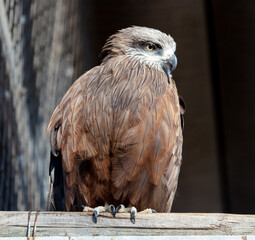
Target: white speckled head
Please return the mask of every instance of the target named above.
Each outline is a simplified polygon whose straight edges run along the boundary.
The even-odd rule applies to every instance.
[[[107,61],[110,58],[115,57],[121,55],[125,55],[139,60],[141,64],[145,64],[150,67],[158,69],[163,71],[169,74],[175,69],[177,64],[177,60],[174,54],[176,48],[176,44],[172,37],[158,30],[150,28],[144,27],[134,26],[120,30],[115,34],[110,37],[103,48],[102,54],[103,58],[103,62]]]

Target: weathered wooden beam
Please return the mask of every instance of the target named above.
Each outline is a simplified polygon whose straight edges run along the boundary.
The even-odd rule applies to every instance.
[[[81,237],[86,237],[86,239],[93,239],[90,237],[101,236],[97,239],[111,239],[114,235],[116,239],[127,239],[120,236],[140,236],[140,238],[131,237],[134,239],[146,239],[141,237],[144,236],[175,236],[175,239],[184,239],[176,237],[179,236],[207,236],[207,238],[195,238],[198,239],[230,239],[226,236],[237,236],[232,239],[248,240],[255,239],[255,215],[212,214],[196,213],[168,213],[146,214],[137,214],[136,219],[136,223],[132,224],[129,219],[129,214],[117,214],[115,219],[110,213],[103,213],[99,216],[97,224],[94,224],[90,213],[76,212],[30,212],[30,219],[29,212],[0,212],[0,239],[7,237],[24,237],[17,239],[23,239],[25,237],[35,235],[37,239],[49,239],[37,237],[50,237],[50,239],[66,239],[63,237],[70,237],[70,239],[83,239]],[[222,238],[213,238],[217,236]],[[35,224],[36,214],[37,219]],[[148,239],[155,239],[153,238],[145,238]],[[189,237],[188,239],[194,239]]]

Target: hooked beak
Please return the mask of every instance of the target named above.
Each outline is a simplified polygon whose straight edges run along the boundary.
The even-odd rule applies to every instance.
[[[170,71],[171,72],[172,72],[176,69],[177,65],[177,59],[175,55],[176,54],[172,54],[172,56],[170,58],[166,59],[167,64],[169,65]]]
[[[169,75],[176,69],[177,65],[177,59],[175,55],[176,54],[171,54],[173,55],[169,58],[168,58],[164,61],[163,68],[163,69],[167,76],[168,75]]]

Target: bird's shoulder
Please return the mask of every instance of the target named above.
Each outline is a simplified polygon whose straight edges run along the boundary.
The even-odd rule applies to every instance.
[[[100,84],[99,82],[102,81],[102,78],[106,78],[110,76],[110,73],[103,72],[101,66],[96,66],[85,73],[78,78],[71,86],[67,91],[62,98],[60,102],[55,109],[50,119],[49,123],[47,127],[47,132],[51,131],[55,128],[62,124],[63,120],[71,114],[76,114],[80,111],[82,106],[89,104],[95,97],[97,93],[97,89]]]

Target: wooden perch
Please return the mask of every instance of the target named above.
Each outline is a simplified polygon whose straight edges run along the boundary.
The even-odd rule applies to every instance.
[[[255,239],[255,215],[210,214],[196,213],[168,213],[146,214],[137,214],[136,219],[136,223],[132,224],[129,219],[129,214],[117,214],[115,219],[108,213],[104,213],[99,216],[97,224],[94,224],[90,213],[75,212],[0,212],[0,239],[7,237],[23,237],[18,239],[27,239],[26,236],[36,236],[36,239],[109,239],[156,239],[152,236],[173,236],[170,238],[159,238],[162,239],[200,239],[197,236],[208,236],[201,239],[236,239],[245,240]],[[135,237],[125,238],[120,236],[147,236],[146,238],[142,237]],[[191,235],[197,235],[196,237],[191,238]],[[232,234],[232,238],[227,236]],[[182,238],[179,236],[187,236]]]

